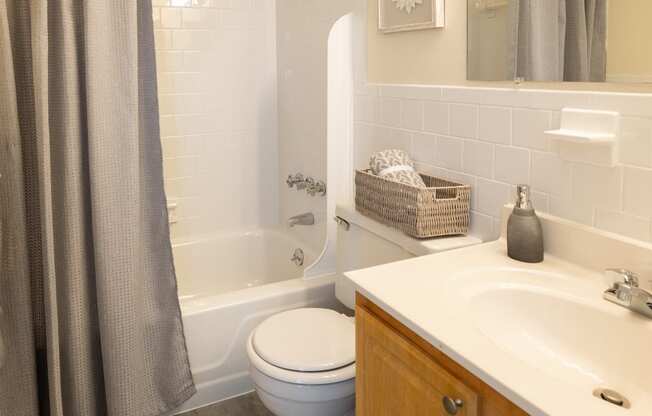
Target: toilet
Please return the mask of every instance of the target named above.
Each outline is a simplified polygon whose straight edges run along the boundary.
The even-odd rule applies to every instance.
[[[250,363],[250,373],[256,390],[263,404],[276,416],[354,416],[355,408],[355,327],[354,318],[330,309],[303,308],[283,312],[270,317],[253,330],[247,342],[247,353]],[[342,274],[344,272],[410,258],[414,256],[398,245],[361,226],[352,223],[348,230],[339,226],[337,237],[337,262],[338,276],[335,286],[336,298],[353,311],[355,304],[355,289]]]
[[[279,416],[296,415],[329,416],[353,414],[355,398],[355,326],[352,318],[329,309],[303,308],[284,312],[274,315],[259,325],[249,338],[247,345],[247,351],[250,361],[250,373],[260,399],[270,411]]]

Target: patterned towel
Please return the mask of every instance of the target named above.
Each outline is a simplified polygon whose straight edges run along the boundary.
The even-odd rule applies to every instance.
[[[370,166],[372,173],[385,179],[401,183],[412,186],[425,188],[426,186],[422,179],[414,168],[414,164],[408,154],[404,151],[396,149],[391,149],[378,152],[373,154],[370,159]]]

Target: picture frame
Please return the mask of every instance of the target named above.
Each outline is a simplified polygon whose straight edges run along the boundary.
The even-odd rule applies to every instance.
[[[445,0],[378,0],[378,28],[381,33],[390,33],[441,28],[445,27]]]

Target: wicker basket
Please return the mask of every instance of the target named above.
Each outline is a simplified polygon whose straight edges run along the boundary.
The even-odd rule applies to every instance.
[[[419,173],[428,188],[421,188],[387,180],[372,174],[367,170],[357,170],[355,179],[356,187],[356,208],[359,212],[384,224],[398,229],[413,237],[422,238],[451,235],[464,234],[468,233],[471,187]]]

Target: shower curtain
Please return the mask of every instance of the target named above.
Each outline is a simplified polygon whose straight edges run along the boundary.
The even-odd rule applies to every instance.
[[[606,38],[607,0],[513,0],[510,4],[510,17],[512,33],[508,66],[511,70],[511,77],[534,81],[583,81],[602,82],[606,81]]]
[[[185,344],[171,250],[163,182],[156,85],[151,0],[0,0],[0,310],[0,336],[4,340],[6,360],[0,364],[0,416],[128,416],[161,415],[177,407],[195,392]]]

